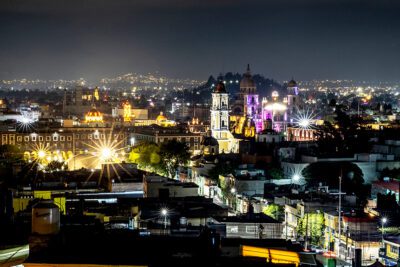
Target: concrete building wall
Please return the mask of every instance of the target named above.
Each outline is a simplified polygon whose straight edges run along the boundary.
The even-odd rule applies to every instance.
[[[282,237],[283,227],[282,223],[257,223],[235,222],[226,222],[226,238],[240,238],[259,239],[259,230],[260,224],[263,228],[262,233],[262,239],[279,239]]]

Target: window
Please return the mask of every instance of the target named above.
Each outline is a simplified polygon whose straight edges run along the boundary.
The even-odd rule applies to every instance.
[[[43,136],[39,136],[39,141],[43,141]]]
[[[246,226],[246,233],[252,234],[256,233],[256,226]]]
[[[36,135],[32,135],[32,141],[36,141],[37,137],[36,139]]]
[[[17,136],[17,142],[22,142],[22,136]]]
[[[29,142],[29,136],[24,136],[24,140],[25,142]]]
[[[65,136],[60,136],[60,141],[65,141]],[[79,136],[79,135],[78,134],[78,136]]]
[[[227,233],[238,233],[238,226],[231,226],[227,225]]]
[[[86,135],[84,134],[82,134],[81,137],[82,140],[85,140],[86,139]]]
[[[102,134],[100,135],[101,139],[105,139],[105,134]]]
[[[76,140],[79,140],[79,134],[76,134],[75,137]]]
[[[53,135],[53,141],[58,141],[58,135]]]
[[[67,141],[72,141],[72,136],[67,136]]]
[[[89,134],[88,137],[89,140],[93,139],[92,138],[92,134]]]
[[[51,141],[51,137],[50,136],[46,136],[46,140],[45,138],[46,141]]]
[[[390,248],[390,252],[394,254],[398,254],[399,252],[399,248],[395,246],[392,246],[391,244]]]

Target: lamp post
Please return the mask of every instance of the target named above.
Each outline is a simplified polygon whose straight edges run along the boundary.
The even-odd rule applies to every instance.
[[[341,197],[342,191],[341,193],[342,181],[342,175],[340,175],[339,178],[339,199],[338,216],[338,256],[340,259],[340,250],[341,232]]]
[[[232,194],[232,201],[231,199],[232,203],[231,202],[232,206],[232,207],[235,213],[236,209],[236,201],[235,196],[236,192],[236,188],[233,187],[230,189],[230,193]]]
[[[382,247],[384,247],[384,227],[387,222],[387,218],[385,217],[383,217],[381,221],[382,231]]]
[[[168,210],[166,208],[162,208],[164,209],[161,209],[161,214],[164,218],[164,234],[167,226],[167,222]]]

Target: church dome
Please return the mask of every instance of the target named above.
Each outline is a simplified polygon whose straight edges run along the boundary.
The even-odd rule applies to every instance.
[[[87,116],[95,117],[102,116],[102,113],[96,109],[94,108],[92,108],[87,114]]]
[[[243,77],[240,82],[240,88],[250,88],[255,87],[255,83],[252,78],[250,71],[250,68],[248,63],[246,74],[245,72],[243,75]]]
[[[85,121],[88,122],[103,122],[103,114],[94,107],[93,107],[86,113],[85,117]]]
[[[156,120],[157,122],[166,121],[167,119],[167,117],[163,115],[163,112],[159,112],[161,113],[157,116]]]
[[[289,81],[287,85],[287,87],[297,87],[297,85],[296,81],[294,81],[293,79]]]
[[[226,89],[224,84],[221,80],[216,86],[214,90],[214,93],[226,93]]]

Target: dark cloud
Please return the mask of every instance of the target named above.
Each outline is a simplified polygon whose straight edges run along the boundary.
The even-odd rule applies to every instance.
[[[72,78],[87,77],[92,79],[133,71],[140,72],[159,71],[168,75],[180,77],[206,78],[209,74],[224,71],[243,71],[245,64],[251,63],[255,71],[277,79],[283,79],[293,76],[299,79],[330,78],[385,80],[398,80],[400,53],[400,15],[400,1],[344,0],[230,0],[201,0],[197,1],[185,0],[27,0],[1,0],[0,5],[0,59],[0,78],[26,77],[33,78]]]

